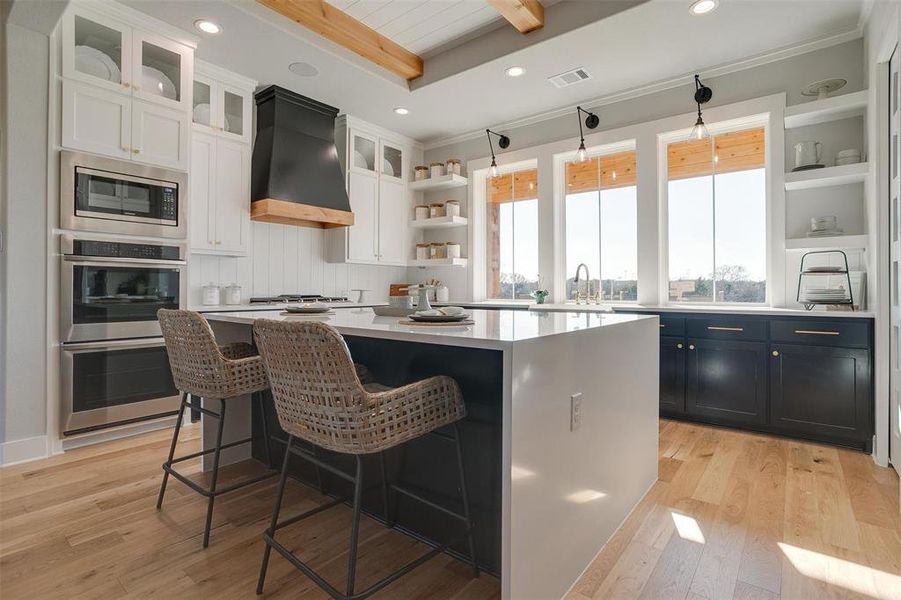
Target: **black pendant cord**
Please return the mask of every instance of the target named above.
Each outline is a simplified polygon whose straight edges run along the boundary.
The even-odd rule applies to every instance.
[[[491,133],[490,129],[486,129],[486,133],[488,138],[490,150],[491,154],[492,162],[495,162],[495,153],[493,149],[493,144],[491,138]]]

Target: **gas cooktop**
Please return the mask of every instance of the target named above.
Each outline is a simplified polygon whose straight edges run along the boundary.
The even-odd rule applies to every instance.
[[[262,304],[316,302],[328,302],[333,303],[348,302],[347,297],[331,296],[324,296],[316,294],[282,294],[282,295],[267,297],[251,297],[249,301],[252,304]]]

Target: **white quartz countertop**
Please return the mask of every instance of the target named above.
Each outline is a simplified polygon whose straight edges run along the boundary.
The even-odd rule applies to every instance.
[[[243,303],[238,305],[190,305],[188,309],[194,311],[203,313],[224,312],[266,311],[283,310],[290,305],[287,303],[273,303],[269,304],[263,303]],[[333,308],[363,308],[377,306],[386,306],[387,302],[369,302],[365,303],[345,302],[338,302],[334,303],[321,303]],[[300,304],[295,302],[290,304],[292,306]]]
[[[602,305],[577,305],[573,303],[549,303],[541,305],[529,304],[529,311],[572,312],[592,313],[629,312],[644,312],[665,313],[669,312],[709,314],[759,315],[764,316],[793,316],[803,318],[874,318],[875,314],[871,312],[849,311],[831,311],[819,310],[809,311],[785,308],[777,308],[760,306],[756,307],[714,306],[707,305],[703,306],[647,305],[632,304]]]
[[[369,308],[357,308],[349,310],[336,310],[334,314],[315,316],[284,315],[282,310],[227,312],[213,312],[206,314],[207,320],[250,325],[257,319],[304,321],[314,320],[329,324],[345,335],[430,343],[445,345],[502,349],[508,349],[515,343],[551,336],[570,335],[652,319],[656,320],[656,316],[613,314],[596,314],[561,312],[542,312],[499,310],[470,310],[474,324],[463,326],[408,325],[400,323],[401,319],[394,317],[379,317]]]

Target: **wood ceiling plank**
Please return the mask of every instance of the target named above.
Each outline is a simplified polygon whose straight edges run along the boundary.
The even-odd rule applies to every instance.
[[[705,176],[715,172],[720,174],[765,167],[765,133],[763,127],[716,135],[712,140],[715,148],[716,164],[712,159],[711,139],[670,143],[667,149],[668,179],[672,180]]]
[[[544,24],[544,9],[539,0],[488,0],[489,4],[519,31],[524,34],[542,28]]]
[[[322,0],[256,0],[261,4],[357,54],[408,80],[414,79],[423,75],[423,59],[347,14]]]

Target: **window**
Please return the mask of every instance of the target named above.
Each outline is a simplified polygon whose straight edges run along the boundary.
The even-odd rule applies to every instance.
[[[583,262],[588,268],[591,294],[599,294],[598,299],[605,301],[637,301],[637,215],[636,152],[630,151],[591,158],[585,162],[566,162],[565,229],[565,268],[567,298],[576,298],[576,292],[589,293],[586,285],[580,281],[578,287],[574,282],[577,267]]]
[[[487,277],[486,296],[491,299],[529,299],[529,294],[539,288],[538,263],[538,202],[537,169],[527,169],[487,179]]]
[[[763,303],[766,299],[766,210],[765,133],[762,127],[710,136],[706,139],[670,143],[667,148],[668,248],[669,300],[673,302],[726,302]]]

